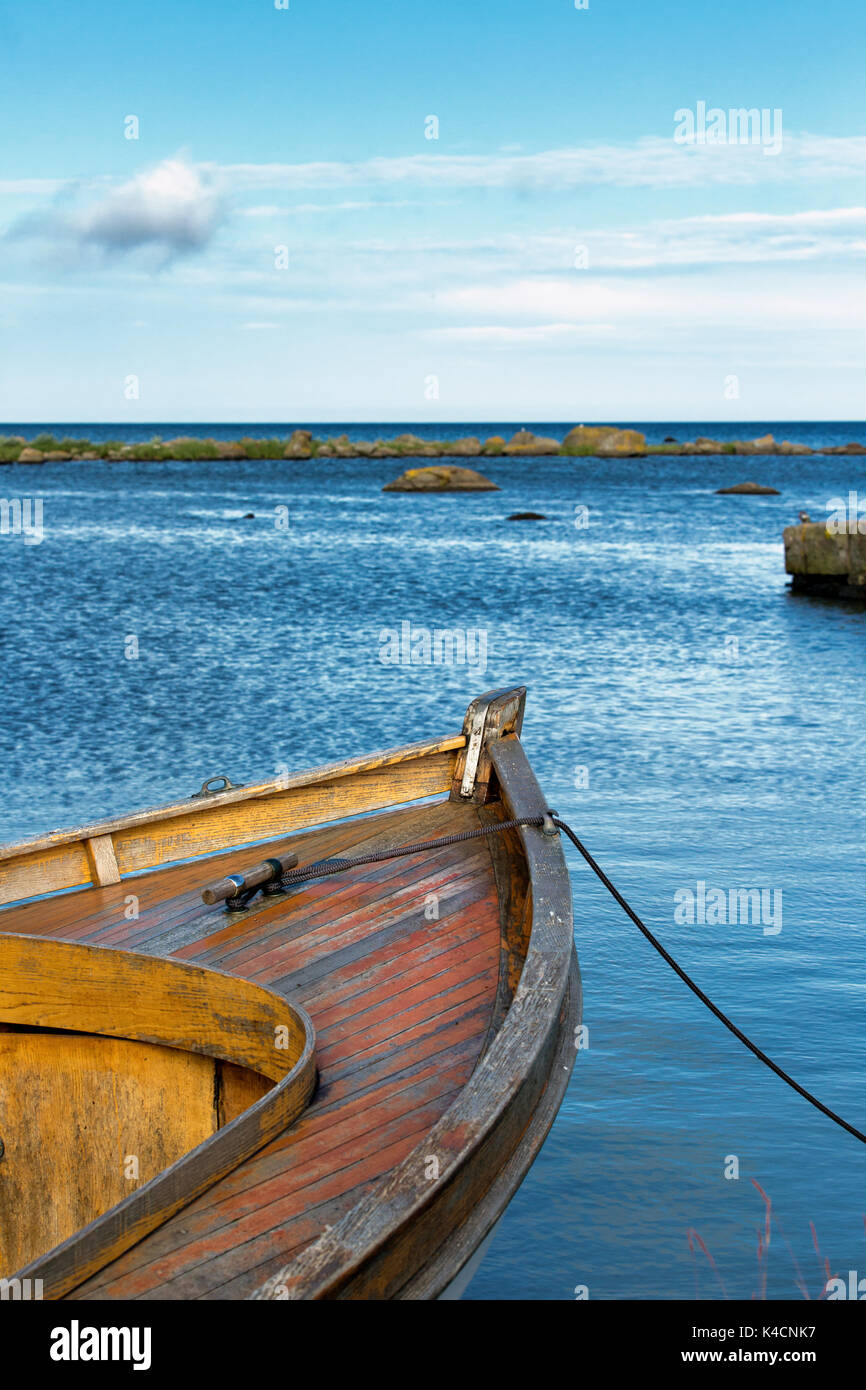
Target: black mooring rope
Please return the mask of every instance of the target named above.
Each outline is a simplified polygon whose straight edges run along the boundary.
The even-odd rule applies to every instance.
[[[828,1118],[866,1145],[866,1135],[827,1106],[793,1078],[760,1048],[720,1009],[716,1006],[663,946],[631,907],[575,833],[555,812],[549,811],[546,816],[536,816],[496,822],[474,829],[410,845],[349,858],[326,860],[292,870],[282,876],[282,886],[288,887],[364,865],[446,847],[459,842],[525,826],[541,827],[547,822],[563,831],[601,882],[646,939],[695,995],[732,1034],[755,1056],[796,1092]]]

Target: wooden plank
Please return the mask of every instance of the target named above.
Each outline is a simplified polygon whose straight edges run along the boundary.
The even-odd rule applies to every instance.
[[[219,1128],[242,1115],[244,1111],[267,1094],[271,1084],[265,1077],[244,1067],[240,1067],[220,1060],[216,1065],[216,1098]]]
[[[499,1030],[516,992],[528,948],[531,929],[531,916],[528,910],[529,883],[526,862],[517,830],[511,830],[491,835],[487,838],[497,889],[501,930],[499,984],[488,1036],[484,1051]],[[501,802],[479,807],[479,816],[483,824],[497,823],[507,817]]]
[[[402,763],[424,760],[434,755],[455,752],[466,744],[464,735],[456,735],[420,741],[400,747],[342,760],[264,782],[202,797],[197,796],[79,827],[56,831],[19,842],[0,845],[0,859],[13,858],[24,852],[50,848],[132,827],[174,818],[190,811],[256,799],[280,792],[338,780],[366,771],[394,767]]]
[[[429,1255],[422,1267],[394,1295],[401,1300],[428,1300],[437,1298],[469,1261],[490,1233],[520,1185],[552,1126],[567,1088],[576,1057],[575,1033],[582,1017],[582,993],[576,955],[572,959],[567,1002],[561,1020],[556,1051],[550,1065],[550,1079],[516,1148],[499,1169],[482,1199],[473,1206],[459,1226],[449,1228],[439,1247]]]
[[[213,1059],[169,1048],[106,1037],[17,1032],[0,1037],[0,1131],[6,1147],[0,1169],[0,1278],[48,1252],[208,1138],[217,1129]],[[175,1103],[162,1103],[167,1094]]]

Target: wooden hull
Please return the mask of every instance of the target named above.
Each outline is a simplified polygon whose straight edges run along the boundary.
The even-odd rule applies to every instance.
[[[373,863],[252,900],[240,910],[202,906],[201,885],[269,856],[297,853],[301,865],[455,835],[542,813],[547,808],[520,744],[523,690],[481,696],[456,735],[35,840],[0,852],[0,1046],[0,1276],[43,1278],[46,1297],[83,1299],[435,1299],[458,1284],[531,1165],[558,1110],[574,1060],[580,998],[568,876],[559,840],[532,826],[457,840],[420,854]],[[15,1223],[36,1125],[58,1172],[88,1172],[87,1192],[58,1192],[67,1226]],[[59,1095],[65,1064],[78,1079],[66,1089],[90,1099],[95,1128],[62,1122],[60,1103],[46,1101],[24,1129],[13,1076],[24,1054],[40,1088],[52,1065]],[[77,980],[68,952],[102,980],[102,993],[69,987],[62,1010],[48,976]],[[156,1129],[164,1137],[145,1165],[128,1163]],[[177,1012],[194,979],[200,1014]],[[281,1026],[290,1041],[279,1055],[268,1051]],[[24,960],[42,990],[21,981]]]

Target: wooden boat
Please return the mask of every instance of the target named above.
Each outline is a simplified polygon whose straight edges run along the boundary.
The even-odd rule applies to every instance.
[[[495,824],[540,816],[547,808],[520,741],[526,691],[521,688],[482,695],[471,704],[461,732],[247,787],[214,778],[188,800],[1,848],[0,856],[0,1278],[37,1281],[46,1299],[427,1299],[452,1295],[532,1163],[560,1105],[574,1059],[580,1000],[569,881],[558,836],[533,825],[493,832]],[[278,867],[383,851],[471,832],[467,838],[282,888]],[[201,887],[217,879],[205,905]]]

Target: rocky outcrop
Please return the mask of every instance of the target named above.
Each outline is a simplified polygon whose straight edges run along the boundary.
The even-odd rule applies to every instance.
[[[822,522],[807,522],[785,528],[783,533],[786,572],[793,577],[792,587],[796,590],[844,598],[866,599],[866,534],[861,534],[858,523],[836,530],[828,530],[828,523]]]
[[[646,451],[646,436],[639,431],[611,426],[597,426],[589,427],[581,425],[572,429],[566,436],[561,447],[562,452],[568,454],[604,457],[619,457],[642,456]]]
[[[452,465],[439,464],[406,470],[398,479],[384,486],[383,491],[417,492],[442,492],[499,490],[498,486],[476,471]]]
[[[511,514],[505,519],[508,521],[524,521],[545,520],[549,519],[545,515],[531,511],[524,511]]]
[[[695,441],[684,443],[681,447],[682,453],[698,455],[716,455],[725,452],[724,445],[719,441],[706,437],[697,437]]]
[[[506,455],[538,456],[560,454],[560,442],[550,437],[537,436],[528,430],[521,430],[516,432],[504,449]]]
[[[739,454],[774,454],[777,448],[774,437],[771,433],[753,440],[734,440],[734,451]]]
[[[330,441],[336,457],[348,458],[357,456],[357,448],[352,443],[345,433]]]
[[[410,433],[405,433],[394,438],[390,443],[398,453],[426,457],[438,457],[442,452],[442,446],[434,444]]]
[[[739,494],[746,495],[780,495],[778,490],[770,486],[760,484],[753,481],[748,481],[731,486],[717,489],[717,495]]]
[[[562,442],[562,451],[567,454],[576,454],[591,455],[595,453],[601,440],[612,434],[619,432],[619,427],[613,426],[605,426],[587,427],[583,424],[571,429]]]
[[[283,457],[289,459],[310,458],[313,452],[312,443],[313,436],[310,431],[298,429],[292,433],[285,447]]]
[[[481,452],[485,455],[492,456],[505,454],[506,442],[504,438],[500,436],[491,436],[486,441]]]
[[[600,441],[597,451],[599,457],[640,457],[646,453],[646,442],[645,435],[635,430],[628,429],[615,431]]]
[[[813,451],[810,447],[803,444],[799,444],[784,440],[776,446],[776,452],[781,455],[812,455]]]
[[[454,456],[470,457],[480,455],[482,451],[482,447],[478,438],[469,436],[457,439],[447,446],[446,452]]]
[[[124,445],[112,440],[97,446],[85,439],[57,439],[47,434],[38,435],[30,445],[20,436],[0,437],[0,463],[57,461],[104,458],[112,460],[133,459],[146,462],[167,459],[193,461],[222,458],[227,460],[264,459],[306,460],[313,458],[424,458],[571,455],[611,458],[654,456],[731,455],[866,455],[866,445],[857,442],[816,448],[786,440],[777,442],[771,434],[751,440],[721,441],[702,436],[680,444],[670,435],[660,444],[647,445],[644,433],[611,425],[577,426],[569,431],[563,442],[522,429],[509,440],[495,434],[482,443],[473,435],[452,440],[430,440],[405,432],[391,439],[353,440],[346,433],[320,442],[310,430],[296,429],[285,440],[246,438],[228,441],[187,437]]]

